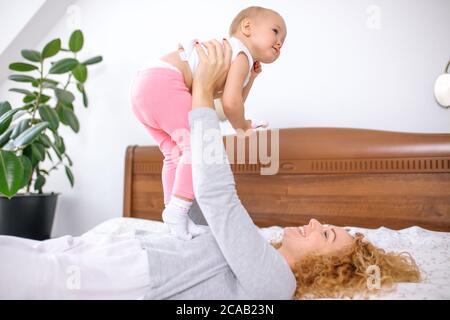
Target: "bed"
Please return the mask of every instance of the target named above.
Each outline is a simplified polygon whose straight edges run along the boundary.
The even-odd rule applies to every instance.
[[[324,128],[297,128],[262,130],[249,137],[227,136],[223,138],[235,178],[238,195],[255,223],[268,239],[276,237],[282,227],[305,224],[313,217],[324,223],[348,227],[353,232],[364,232],[368,239],[388,250],[410,252],[416,260],[424,273],[425,281],[419,284],[400,284],[395,292],[372,298],[391,299],[450,299],[450,134],[398,132],[352,128]],[[160,222],[163,205],[161,174],[163,156],[156,146],[134,146],[126,149],[123,218],[106,222],[89,232],[113,227],[119,230],[130,223],[159,232],[164,232],[164,225]],[[277,170],[268,174],[268,168],[275,165]],[[201,217],[195,217],[196,222],[201,223]]]

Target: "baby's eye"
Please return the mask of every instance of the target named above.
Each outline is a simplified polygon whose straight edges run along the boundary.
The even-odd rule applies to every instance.
[[[278,34],[278,30],[276,29],[271,29],[276,33],[274,34]]]
[[[328,235],[326,231],[324,233],[325,238],[328,239]]]

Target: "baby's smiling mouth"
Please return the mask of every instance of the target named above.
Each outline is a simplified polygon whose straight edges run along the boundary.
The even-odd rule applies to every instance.
[[[277,48],[273,47],[272,48],[278,56],[279,53],[279,50]]]

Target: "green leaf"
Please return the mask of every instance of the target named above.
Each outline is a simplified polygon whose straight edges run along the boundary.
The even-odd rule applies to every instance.
[[[62,161],[63,152],[61,152],[58,148],[57,144],[59,140],[59,137],[57,133],[52,131],[52,133],[54,137],[54,142],[51,143],[51,146],[57,156],[60,161]]]
[[[23,168],[24,168],[23,175],[22,184],[21,182],[20,188],[27,186],[31,179],[32,175],[32,164],[30,160],[27,156],[22,155],[20,158],[22,162]]]
[[[80,93],[82,94],[83,102],[84,105],[87,109],[88,105],[88,98],[86,92],[85,93],[85,88],[83,83],[78,82],[77,84],[77,88]]]
[[[90,65],[98,63],[102,61],[103,60],[102,56],[98,56],[91,58],[81,63],[84,65]]]
[[[13,81],[20,82],[35,82],[36,80],[35,78],[30,76],[24,75],[10,75],[8,78]]]
[[[73,111],[74,111],[74,108],[72,103],[68,104],[63,105],[68,108]]]
[[[38,110],[42,120],[46,121],[49,123],[49,127],[52,131],[56,131],[58,129],[59,123],[59,118],[57,113],[54,109],[47,105],[41,105]]]
[[[23,102],[25,103],[29,103],[35,100],[36,98],[36,97],[33,93],[32,95],[28,95],[23,98]]]
[[[21,160],[12,152],[0,150],[0,192],[9,198],[15,195],[20,188],[22,182],[24,169]]]
[[[65,156],[69,162],[69,165],[72,166],[73,164],[73,163],[70,157],[66,154],[65,155]]]
[[[64,106],[62,106],[62,112],[64,121],[60,121],[62,122],[69,125],[76,134],[79,130],[79,123],[78,119],[75,114],[72,110]]]
[[[77,80],[82,83],[83,83],[86,81],[87,77],[87,68],[85,65],[81,64],[79,64],[76,68],[72,70],[72,73]]]
[[[42,55],[43,58],[47,58],[51,57],[55,55],[60,51],[61,45],[61,40],[59,39],[55,39],[51,41],[43,48]]]
[[[11,134],[13,130],[13,128],[9,128],[9,129],[4,132],[4,133],[0,135],[0,148],[2,148],[10,139]]]
[[[20,63],[13,63],[9,65],[9,69],[11,70],[23,72],[32,71],[38,69],[38,67],[34,65],[25,63]]]
[[[36,142],[32,144],[31,143],[32,152],[33,156],[39,161],[44,161],[45,159],[45,147],[41,144]]]
[[[47,151],[46,150],[46,154],[51,161],[53,161],[51,154]]]
[[[85,90],[84,85],[83,83],[79,83],[79,81],[76,85],[77,88],[80,93],[83,93]]]
[[[39,135],[39,134],[49,126],[49,122],[42,122],[40,123],[35,125],[29,128],[19,135],[14,141],[14,145],[16,148],[25,146],[33,142]]]
[[[75,96],[69,91],[60,89],[59,88],[55,88],[55,94],[59,102],[65,105],[69,105],[75,100]]]
[[[58,148],[62,154],[64,154],[66,150],[64,141],[62,137],[59,137],[58,142]]]
[[[10,125],[11,122],[13,117],[17,112],[22,110],[21,108],[17,108],[17,109],[10,110],[0,116],[0,134],[4,133]]]
[[[56,145],[52,143],[51,147],[52,147],[56,154],[60,161],[61,159],[62,161],[62,154]]]
[[[44,94],[41,94],[39,99],[38,103],[41,104],[48,102],[51,98],[51,97]]]
[[[54,144],[58,151],[60,155],[63,155],[65,152],[65,145],[62,137],[60,137],[57,133],[53,132],[54,140]]]
[[[61,138],[61,142],[62,150],[64,151],[64,155],[66,151],[65,142],[64,144],[64,140],[65,139]]]
[[[36,167],[38,163],[38,160],[34,158],[32,154],[32,150],[31,145],[28,146],[24,148],[26,149],[23,149],[23,153],[22,154],[23,156],[27,156],[28,160],[29,158],[32,164],[32,168]]]
[[[88,98],[85,92],[82,93],[83,99],[83,103],[86,108],[88,107]]]
[[[38,79],[37,79],[35,83],[36,83],[36,87],[41,84],[43,88],[52,88],[54,89],[59,83],[60,82],[51,79],[45,78],[40,78]]]
[[[15,126],[10,138],[13,139],[14,139],[27,129],[30,127],[30,119],[25,119],[23,120],[22,120]]]
[[[52,132],[54,138],[54,142],[55,146],[57,146],[58,147],[61,142],[61,138],[62,139],[58,134],[57,132]]]
[[[81,50],[83,46],[84,39],[83,34],[81,30],[75,30],[71,35],[69,41],[69,49],[73,52],[77,52]]]
[[[9,91],[14,92],[21,93],[27,95],[32,95],[32,92],[28,90],[24,89],[14,88],[10,89],[9,90]]]
[[[21,109],[26,111],[30,111],[28,110],[34,108],[34,104],[27,104],[23,106],[19,109]]]
[[[41,192],[43,190],[41,190],[46,181],[45,177],[41,175],[38,175],[35,181],[34,188],[35,191],[37,191]]]
[[[45,147],[50,148],[52,145],[52,143],[49,137],[44,133],[42,135],[41,133],[39,140]]]
[[[0,103],[0,116],[1,116],[12,109],[11,106],[8,101],[3,101],[1,102]]]
[[[73,174],[71,170],[68,166],[65,166],[65,168],[66,174],[70,182],[72,188],[74,185],[74,178]]]
[[[62,74],[71,71],[79,64],[78,60],[77,60],[73,58],[64,58],[54,63],[52,67],[50,68],[49,73],[54,74]]]
[[[33,50],[22,50],[21,53],[24,58],[30,61],[35,62],[41,62],[42,60],[41,54],[37,51]]]

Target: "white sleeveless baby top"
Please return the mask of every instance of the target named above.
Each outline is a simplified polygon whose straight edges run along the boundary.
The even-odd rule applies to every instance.
[[[180,58],[184,61],[188,61],[192,74],[194,74],[199,62],[199,58],[194,46],[196,40],[188,40],[190,41],[179,42],[179,48],[184,48],[184,51],[180,51]],[[247,56],[249,64],[249,68],[248,73],[244,82],[243,87],[246,86],[250,78],[251,72],[253,65],[253,59],[249,49],[245,46],[243,42],[238,39],[234,37],[230,37],[232,38],[227,39],[232,49],[232,57],[231,61],[234,61],[238,54],[242,52]]]

